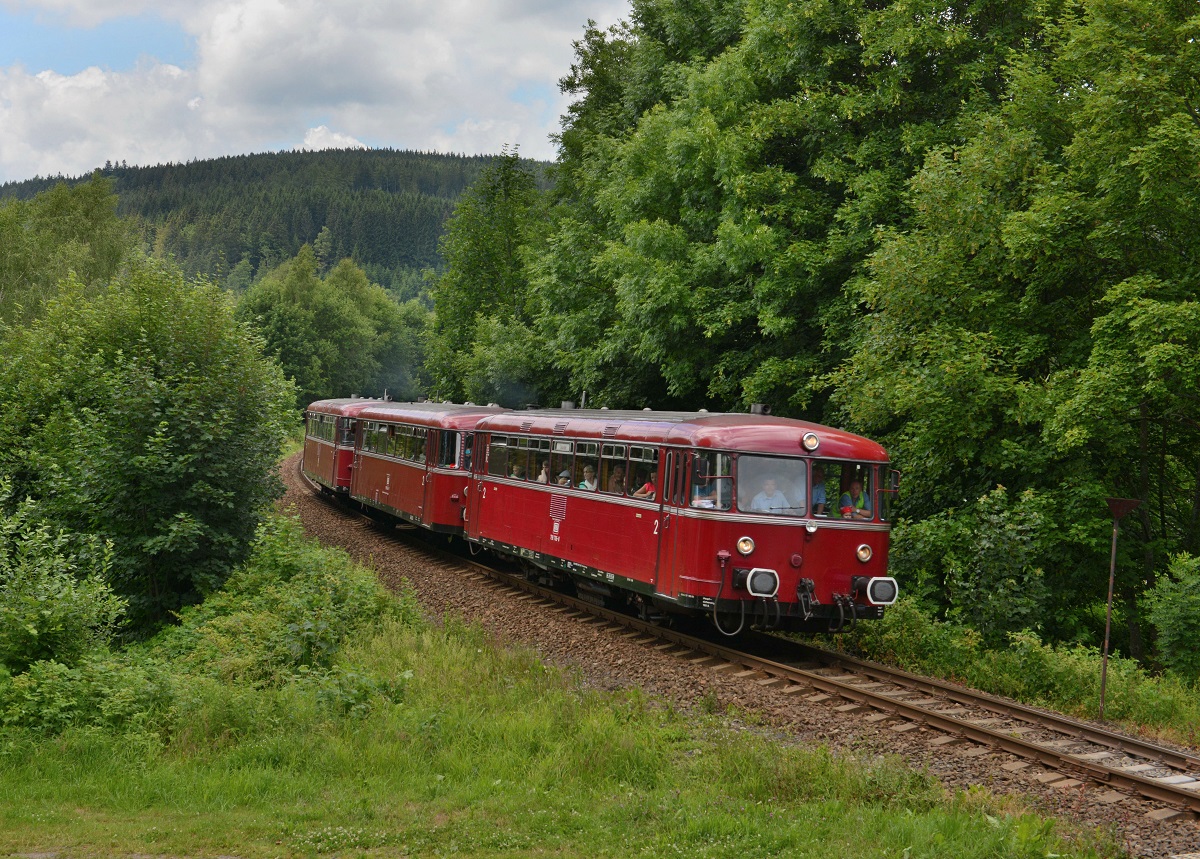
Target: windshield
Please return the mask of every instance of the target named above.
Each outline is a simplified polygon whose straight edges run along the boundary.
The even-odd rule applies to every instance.
[[[785,516],[803,516],[807,509],[807,462],[797,459],[741,455],[738,460],[737,489],[738,507],[740,511]]]
[[[870,463],[861,463],[830,460],[819,460],[813,463],[812,476],[812,499],[813,515],[834,518],[869,520],[874,518],[873,499],[876,495],[874,482],[875,466]]]

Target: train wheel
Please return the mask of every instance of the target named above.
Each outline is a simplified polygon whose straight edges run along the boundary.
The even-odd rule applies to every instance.
[[[671,615],[661,610],[655,606],[649,601],[643,598],[638,598],[636,605],[637,617],[642,621],[656,625],[670,628],[673,624],[673,619]]]

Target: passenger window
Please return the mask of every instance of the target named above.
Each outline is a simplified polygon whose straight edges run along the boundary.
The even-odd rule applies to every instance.
[[[550,455],[551,443],[549,439],[535,438],[529,440],[529,479],[544,484],[555,484],[556,480],[551,470]]]
[[[577,442],[576,447],[574,486],[587,491],[593,491],[598,487],[599,443],[591,442]]]
[[[629,467],[627,488],[628,496],[655,500],[658,480],[658,449],[640,446],[629,446]]]
[[[508,468],[508,476],[513,479],[528,480],[529,464],[529,449],[530,438],[516,438],[510,440]]]
[[[571,486],[573,474],[573,456],[574,446],[573,442],[567,441],[555,440],[552,444],[550,463],[550,479],[552,484],[565,487]]]
[[[494,476],[507,476],[508,450],[507,444],[508,440],[506,436],[491,436],[488,454],[488,474]]]
[[[621,495],[625,494],[628,483],[627,476],[627,455],[625,445],[613,444],[603,444],[601,450],[599,485],[601,491]]]

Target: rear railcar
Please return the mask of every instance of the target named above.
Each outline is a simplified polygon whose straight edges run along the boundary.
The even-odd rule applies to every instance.
[[[369,508],[439,533],[461,535],[463,531],[475,426],[482,418],[501,412],[500,408],[444,403],[387,403],[377,403],[359,413],[359,429],[350,494],[352,499]]]
[[[367,398],[346,398],[317,401],[308,406],[305,413],[305,436],[301,467],[304,474],[317,483],[326,491],[343,494],[350,491],[358,414],[364,409],[382,402]]]

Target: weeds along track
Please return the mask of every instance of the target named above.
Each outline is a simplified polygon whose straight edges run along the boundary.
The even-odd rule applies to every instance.
[[[878,664],[775,636],[754,633],[733,644],[650,623],[546,587],[500,565],[462,557],[417,538],[418,530],[410,526],[382,527],[368,516],[354,513],[355,530],[394,534],[429,564],[460,570],[461,575],[479,586],[513,593],[534,612],[550,612],[676,659],[699,669],[750,683],[784,697],[827,708],[901,735],[926,727],[933,737],[927,741],[934,750],[955,747],[958,754],[971,758],[999,750],[1017,758],[1000,766],[1010,774],[1039,764],[1032,780],[1054,788],[1085,790],[1092,804],[1115,804],[1134,795],[1157,805],[1147,816],[1159,820],[1193,820],[1200,811],[1200,756],[1154,744],[1088,723]],[[352,512],[307,484],[310,490],[344,513]]]

